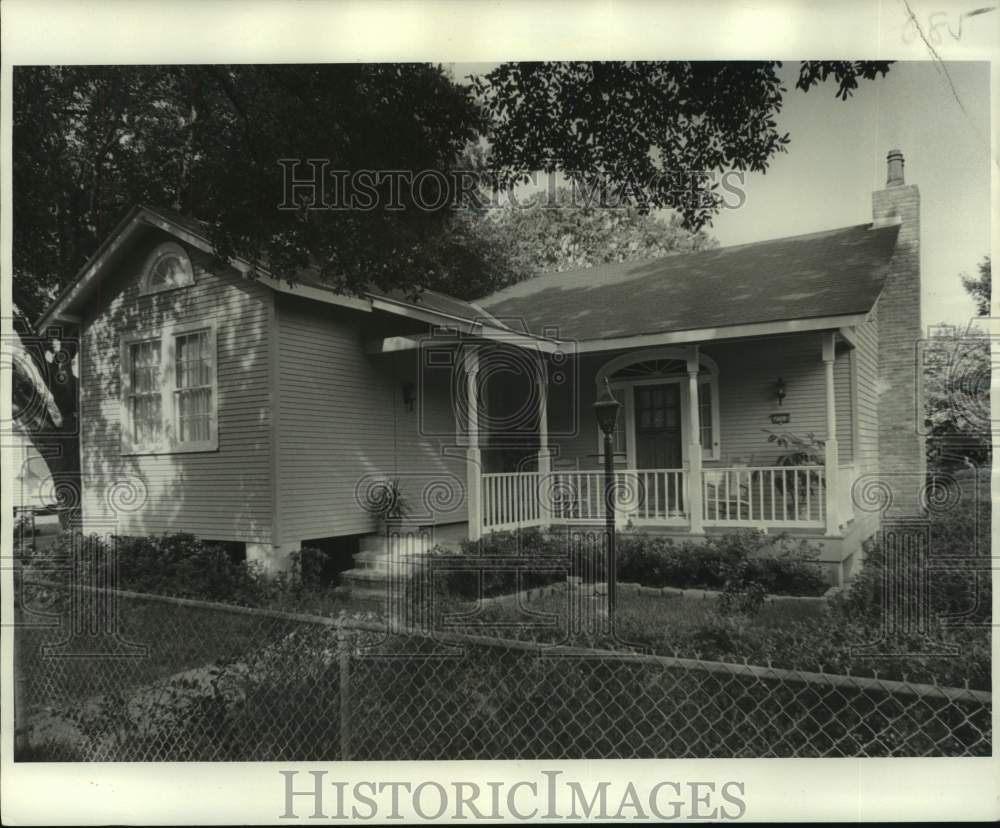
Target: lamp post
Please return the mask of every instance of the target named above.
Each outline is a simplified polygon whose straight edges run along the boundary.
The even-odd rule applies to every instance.
[[[612,392],[607,379],[605,379],[605,387],[600,398],[593,405],[596,419],[604,436],[604,482],[605,504],[605,522],[607,553],[607,580],[609,624],[613,626],[616,600],[615,493],[613,459],[613,435],[621,405]]]

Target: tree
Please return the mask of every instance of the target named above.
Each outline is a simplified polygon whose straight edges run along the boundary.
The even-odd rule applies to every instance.
[[[959,462],[964,458],[981,465],[988,462],[991,456],[991,432],[990,389],[992,370],[989,338],[981,328],[971,324],[963,330],[953,326],[939,326],[933,330],[924,347],[924,379],[928,456],[933,465],[945,466]],[[990,260],[987,256],[980,265],[978,278],[973,279],[964,274],[960,276],[963,285],[975,300],[981,317],[988,314],[990,297]]]
[[[971,277],[964,273],[960,275],[963,286],[975,301],[979,316],[988,316],[990,312],[991,290],[991,258],[987,255],[979,265],[977,276]]]
[[[34,319],[135,202],[166,206],[205,220],[221,261],[237,255],[291,279],[307,264],[318,265],[320,277],[342,290],[452,284],[458,262],[493,269],[476,255],[496,248],[468,232],[470,219],[455,215],[464,198],[448,198],[439,209],[420,209],[412,192],[389,177],[373,189],[382,207],[395,200],[403,209],[322,210],[305,195],[280,210],[286,178],[278,159],[329,159],[329,169],[455,173],[468,146],[487,134],[492,142],[490,168],[498,183],[508,184],[535,170],[563,170],[578,182],[613,187],[640,211],[676,206],[685,227],[698,230],[720,205],[719,182],[676,180],[684,170],[763,169],[790,140],[774,124],[784,93],[776,74],[778,63],[666,63],[505,63],[467,88],[453,81],[440,66],[408,64],[60,67],[16,67],[13,85],[14,284],[16,305]],[[887,72],[888,62],[803,62],[797,86],[804,90],[834,77],[840,98],[847,98],[861,81]]]
[[[732,169],[765,172],[776,153],[786,151],[790,135],[779,133],[775,119],[781,109],[785,91],[777,74],[781,62],[613,62],[505,63],[472,81],[490,119],[491,165],[501,183],[524,181],[533,170],[560,171],[576,182],[598,190],[611,190],[616,198],[625,198],[644,210],[671,206],[679,211],[685,227],[699,230],[719,209],[723,199],[715,175]],[[804,92],[832,78],[838,83],[836,96],[846,101],[862,81],[886,74],[891,62],[803,61],[796,86]]]
[[[294,209],[278,209],[286,195],[285,169],[278,159],[329,159],[329,170],[450,171],[482,130],[482,117],[467,88],[454,83],[439,66],[399,64],[110,67],[18,67],[14,79],[13,169],[15,302],[26,316],[36,316],[59,287],[65,284],[132,205],[141,202],[168,207],[206,221],[221,261],[237,255],[291,278],[308,264],[318,265],[322,277],[344,290],[425,283],[433,278],[436,243],[452,211],[418,209],[408,188],[396,187],[401,210],[316,210],[307,196],[292,202]],[[382,205],[389,203],[394,182],[386,179],[376,189]]]
[[[505,207],[489,210],[460,210],[450,223],[448,237],[440,258],[439,275],[434,287],[461,298],[476,299],[544,272],[590,267],[597,264],[658,258],[677,252],[700,250],[716,246],[717,242],[704,233],[685,230],[675,214],[665,219],[629,206],[607,209],[581,201],[570,189],[563,187],[552,192],[537,192]]]
[[[570,188],[560,188],[552,199],[548,193],[535,193],[520,207],[504,211],[499,218],[520,245],[532,271],[538,272],[589,267],[597,264],[658,258],[675,252],[700,250],[715,246],[718,242],[701,232],[685,230],[676,214],[664,219],[642,211],[631,205],[608,208],[588,203]]]

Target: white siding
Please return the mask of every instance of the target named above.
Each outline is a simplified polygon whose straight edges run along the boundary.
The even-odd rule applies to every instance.
[[[376,321],[366,314],[281,295],[277,297],[279,411],[278,474],[279,521],[282,546],[305,539],[372,532],[376,524],[361,506],[358,490],[377,476],[399,477],[403,493],[414,508],[414,519],[431,523],[465,521],[465,452],[455,446],[455,426],[447,377],[435,371],[412,412],[403,405],[403,383],[418,383],[416,352],[372,355],[364,353],[364,336],[375,336],[367,327]]]
[[[820,439],[826,435],[826,413],[825,374],[821,354],[821,338],[818,332],[742,342],[704,345],[701,352],[716,361],[719,371],[720,461],[705,461],[706,467],[739,459],[759,465],[771,464],[782,450],[768,442],[766,430],[799,434],[814,432]],[[579,359],[575,382],[579,389],[578,402],[571,398],[571,383],[552,389],[549,406],[551,443],[558,447],[560,463],[570,465],[578,457],[582,468],[599,466],[597,428],[591,408],[595,398],[595,376],[600,367],[618,352],[583,356]],[[853,448],[852,402],[850,354],[839,348],[834,372],[840,463],[851,463]],[[780,376],[786,382],[787,394],[782,406],[778,407],[774,394],[775,383]],[[773,425],[770,420],[771,413],[788,413],[791,419],[787,425]],[[569,434],[574,417],[578,424],[576,434]]]
[[[216,273],[209,269],[208,256],[189,248],[196,275],[196,285],[149,296],[139,296],[139,283],[145,258],[154,245],[171,237],[151,232],[104,281],[82,324],[81,392],[81,450],[84,518],[87,529],[101,530],[112,525],[121,534],[152,534],[169,531],[187,531],[212,539],[267,543],[270,539],[272,509],[269,479],[268,307],[271,301],[270,290],[231,271]],[[155,329],[165,324],[212,318],[217,321],[219,450],[199,453],[125,456],[121,452],[119,339],[124,332]],[[131,505],[118,502],[118,495],[127,495],[129,486],[141,493],[141,501]]]

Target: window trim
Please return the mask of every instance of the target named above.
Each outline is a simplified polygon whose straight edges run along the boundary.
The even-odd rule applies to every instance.
[[[142,278],[140,284],[140,296],[153,295],[192,286],[195,282],[194,268],[189,255],[186,249],[177,242],[167,241],[156,246],[147,257],[144,266]],[[154,267],[165,255],[175,255],[180,257],[185,265],[185,278],[180,284],[167,284],[153,287],[150,283]]]
[[[218,327],[215,317],[188,322],[163,325],[155,329],[136,330],[123,333],[120,337],[120,390],[121,454],[130,456],[210,452],[218,450],[218,406],[219,372],[217,338]],[[211,399],[208,440],[181,442],[177,440],[176,337],[204,330],[208,332],[209,357],[212,367]],[[158,339],[160,346],[160,363],[161,425],[160,438],[156,443],[138,444],[133,440],[134,426],[130,404],[131,380],[131,346],[138,343]]]

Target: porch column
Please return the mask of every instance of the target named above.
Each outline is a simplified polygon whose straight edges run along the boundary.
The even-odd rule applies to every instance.
[[[482,521],[482,467],[479,434],[479,390],[478,386],[479,358],[478,347],[468,345],[464,354],[464,367],[466,383],[466,426],[467,432],[466,477],[468,526],[468,540],[477,540],[481,537]]]
[[[825,475],[826,495],[825,499],[826,513],[826,536],[840,536],[839,503],[839,449],[837,440],[834,373],[835,357],[835,341],[836,333],[823,334],[822,345],[822,358],[824,363],[826,388],[826,418]]]
[[[689,404],[688,483],[688,506],[690,526],[689,530],[692,535],[704,535],[703,520],[702,451],[700,440],[699,378],[699,352],[697,344],[687,348],[687,371],[689,379],[688,393]]]
[[[548,440],[547,406],[548,390],[548,363],[544,354],[539,353],[537,382],[539,398],[538,427],[539,448],[537,465],[538,473],[538,506],[540,523],[545,526],[550,523],[550,513],[551,459]]]

